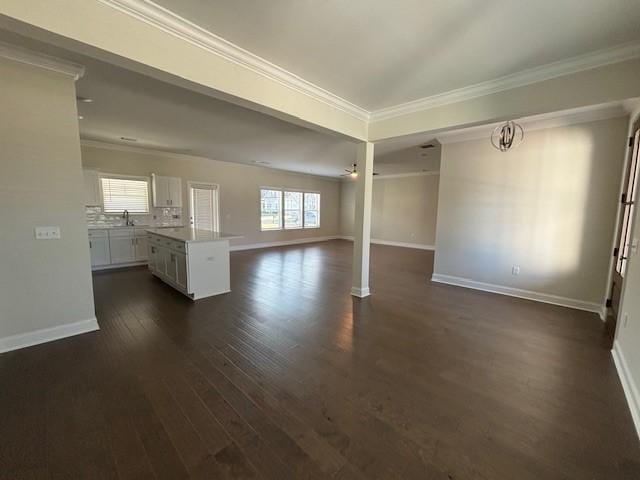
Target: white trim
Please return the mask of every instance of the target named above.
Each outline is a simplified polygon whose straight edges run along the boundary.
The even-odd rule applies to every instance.
[[[434,273],[430,281],[500,294],[545,303],[557,305],[596,313],[600,316],[602,316],[602,304],[544,293],[521,289],[471,280],[466,278]]]
[[[253,244],[236,245],[230,246],[230,251],[239,251],[257,249],[268,248],[301,244],[322,242],[332,240],[340,239],[343,237],[337,236],[326,236],[322,237],[312,237],[290,240],[271,242],[264,242]]]
[[[5,58],[29,65],[38,67],[72,77],[75,81],[83,76],[85,71],[84,66],[54,57],[3,42],[0,41],[0,58]]]
[[[399,247],[426,250],[435,251],[435,245],[420,244],[404,242],[390,241],[379,239],[372,238],[370,241],[371,244],[376,244]],[[339,238],[343,240],[354,241],[354,236],[340,236]]]
[[[605,49],[596,51],[529,69],[487,81],[457,89],[426,97],[413,101],[377,110],[371,113],[369,121],[373,122],[390,119],[440,106],[464,101],[504,91],[603,66],[633,59],[640,57],[640,42],[632,42]]]
[[[368,111],[252,53],[222,38],[161,6],[156,4],[150,0],[98,0],[103,3],[145,23],[206,50],[213,54],[226,59],[249,70],[279,83],[284,86],[353,116],[361,120],[368,121],[370,116]]]
[[[96,266],[92,267],[92,272],[122,268],[133,267],[139,266],[148,265],[148,260],[138,261],[115,264],[112,264]],[[148,228],[154,228],[152,227],[145,227]],[[130,228],[135,228],[134,226]]]
[[[533,131],[551,128],[555,128],[625,116],[629,115],[622,101],[602,104],[561,111],[553,112],[516,119],[527,131]],[[444,132],[434,135],[438,142],[444,145],[459,142],[481,139],[489,137],[494,128],[502,122],[496,122],[489,124],[459,129]]]
[[[0,338],[0,353],[6,352],[40,344],[88,332],[99,330],[99,326],[95,317],[89,319],[63,325],[38,330],[31,332]]]
[[[351,295],[360,298],[364,298],[370,296],[370,288],[368,287],[364,288],[352,287],[351,291]]]
[[[613,359],[628,403],[629,408],[637,433],[640,439],[640,394],[627,365],[625,358],[619,343],[615,340],[612,352]]]

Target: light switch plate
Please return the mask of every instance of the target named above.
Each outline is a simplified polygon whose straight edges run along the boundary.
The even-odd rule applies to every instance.
[[[35,230],[35,238],[39,240],[56,240],[61,238],[61,234],[60,227],[56,226],[41,226],[39,227],[35,227],[34,232]]]

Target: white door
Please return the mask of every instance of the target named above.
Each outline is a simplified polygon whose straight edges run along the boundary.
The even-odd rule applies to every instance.
[[[135,252],[134,237],[121,237],[111,236],[109,240],[111,255],[111,263],[113,264],[126,263],[135,261]]]
[[[190,223],[193,228],[212,231],[219,231],[219,210],[218,185],[212,184],[189,182]]]
[[[101,205],[100,193],[99,184],[99,174],[97,171],[89,170],[83,170],[84,180],[85,205],[90,206],[97,206]]]
[[[99,266],[107,265],[111,263],[110,259],[108,237],[99,237],[97,238],[90,238],[89,242],[91,258],[91,263],[92,267]]]
[[[173,255],[176,259],[176,270],[177,268],[176,277],[176,281],[177,285],[187,291],[187,277],[188,279],[187,270],[187,257],[183,254],[177,253]]]
[[[168,180],[168,184],[170,204],[173,207],[181,207],[182,195],[182,191],[181,187],[182,183],[181,179],[176,177],[170,177]]]
[[[148,236],[135,236],[135,261],[143,261],[148,259]]]

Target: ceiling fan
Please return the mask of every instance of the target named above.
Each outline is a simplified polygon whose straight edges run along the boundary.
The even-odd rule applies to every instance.
[[[352,178],[357,178],[358,174],[357,169],[357,164],[353,163],[351,169],[345,169],[345,173],[339,176],[349,176]],[[373,171],[373,175],[379,175],[379,173]]]

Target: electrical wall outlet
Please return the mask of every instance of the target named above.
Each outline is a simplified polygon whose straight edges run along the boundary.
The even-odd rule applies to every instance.
[[[512,268],[512,275],[517,276],[519,275],[520,271],[520,266],[518,265],[513,265]]]
[[[35,227],[34,231],[36,239],[41,240],[54,240],[61,239],[61,234],[60,227],[56,226],[41,226],[39,227]]]

